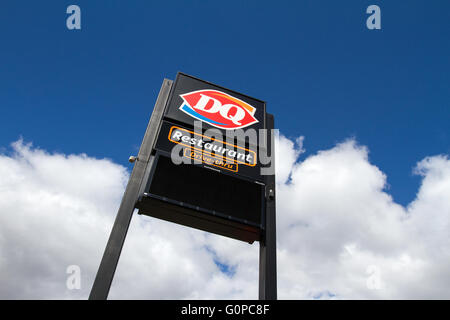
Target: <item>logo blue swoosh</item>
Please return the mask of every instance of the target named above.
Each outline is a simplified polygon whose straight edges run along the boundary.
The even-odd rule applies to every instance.
[[[200,114],[195,111],[185,103],[180,107],[180,110],[182,110],[190,115],[203,121],[220,125],[227,126],[227,124],[225,124],[211,120]]]

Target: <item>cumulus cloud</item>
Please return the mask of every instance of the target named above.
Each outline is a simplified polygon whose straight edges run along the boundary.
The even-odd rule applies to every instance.
[[[419,162],[415,171],[423,176],[423,181],[415,201],[407,209],[395,203],[386,190],[386,175],[368,161],[368,148],[359,145],[353,140],[348,140],[329,150],[321,151],[291,166],[291,180],[287,183],[280,182],[278,186],[278,212],[279,270],[280,296],[295,299],[299,297],[319,298],[381,298],[388,299],[411,298],[448,298],[450,294],[448,267],[450,243],[447,230],[450,216],[450,161],[442,156],[431,157]]]
[[[87,298],[113,223],[128,177],[127,169],[106,159],[96,159],[83,155],[70,155],[52,154],[19,141],[12,144],[12,154],[0,154],[0,298],[18,299],[23,298],[55,299],[60,298]],[[151,218],[135,215],[132,221],[110,294],[110,298],[147,298],[151,299],[218,298],[254,297],[257,290],[257,274],[254,269],[258,261],[257,247]],[[67,266],[76,265],[81,269],[81,290],[68,290],[66,282],[70,274],[66,274]],[[237,267],[238,272],[223,272],[221,266]]]
[[[406,207],[396,204],[386,189],[386,175],[370,162],[367,148],[349,140],[304,158],[303,138],[289,139],[281,135],[277,139],[277,176],[278,284],[279,298],[294,299],[327,298],[382,298],[387,299],[410,298],[450,298],[450,239],[449,235],[450,203],[450,160],[444,156],[429,157],[419,162],[414,170],[423,179],[415,201]],[[17,140],[12,146],[12,152],[0,154],[0,298],[66,298],[70,299],[87,298],[128,178],[128,169],[105,159],[97,159],[84,155],[53,154]],[[111,299],[188,299],[257,298],[258,276],[258,243],[251,245],[143,216],[134,214],[110,294]],[[82,277],[80,290],[69,290],[66,286],[68,265],[79,265]]]

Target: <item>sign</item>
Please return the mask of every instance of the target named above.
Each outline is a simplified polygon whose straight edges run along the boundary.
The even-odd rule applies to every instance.
[[[195,165],[200,165],[217,168],[227,174],[231,174],[240,177],[263,183],[264,178],[261,174],[261,166],[258,160],[257,146],[250,146],[244,147],[238,143],[229,143],[221,138],[217,138],[197,133],[195,131],[167,121],[163,121],[161,127],[159,136],[156,145],[156,149],[170,156],[173,151],[177,151],[177,156],[192,160],[193,161],[182,161],[184,164],[190,162]],[[178,149],[172,149],[178,145]]]
[[[265,113],[266,111],[265,102],[202,80],[193,77],[179,72],[173,88],[172,93],[166,108],[165,119],[182,123],[187,126],[192,128],[196,120],[200,120],[205,128],[217,128],[223,130],[225,136],[226,131],[247,128],[251,128],[256,130],[265,128]]]

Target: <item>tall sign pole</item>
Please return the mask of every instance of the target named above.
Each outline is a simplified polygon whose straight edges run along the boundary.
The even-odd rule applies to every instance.
[[[133,169],[124,194],[104,253],[89,297],[90,300],[106,300],[108,295],[123,246],[135,206],[137,200],[143,187],[147,183],[146,179],[148,170],[153,160],[151,153],[156,139],[166,103],[172,86],[172,81],[165,78],[161,88],[149,122]]]
[[[276,223],[275,178],[275,174],[265,176],[266,187],[265,198],[265,231],[262,235],[260,240],[259,291],[259,300],[277,300],[277,282],[276,259]],[[269,150],[271,159],[271,165],[274,171],[275,169],[275,155],[274,136],[273,132],[274,126],[274,117],[270,114],[266,114],[267,144],[267,149]]]

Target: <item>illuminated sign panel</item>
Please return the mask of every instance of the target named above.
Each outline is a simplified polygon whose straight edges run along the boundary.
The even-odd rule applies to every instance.
[[[179,109],[189,115],[196,119],[204,122],[218,128],[230,130],[240,129],[251,125],[259,121],[254,116],[256,110],[257,109],[247,103],[221,91],[213,90],[200,90],[180,95],[184,101]]]
[[[257,156],[255,151],[251,150],[200,134],[176,126],[172,126],[169,132],[168,138],[171,142],[195,149],[203,153],[209,154],[218,158],[222,158],[226,161],[234,163],[239,163],[250,166],[256,166]]]
[[[165,112],[165,118],[173,120],[187,125],[192,127],[195,121],[201,120],[205,128],[217,128],[226,131],[238,129],[263,129],[265,125],[265,102],[242,94],[184,74],[179,73],[175,82],[174,87]]]

